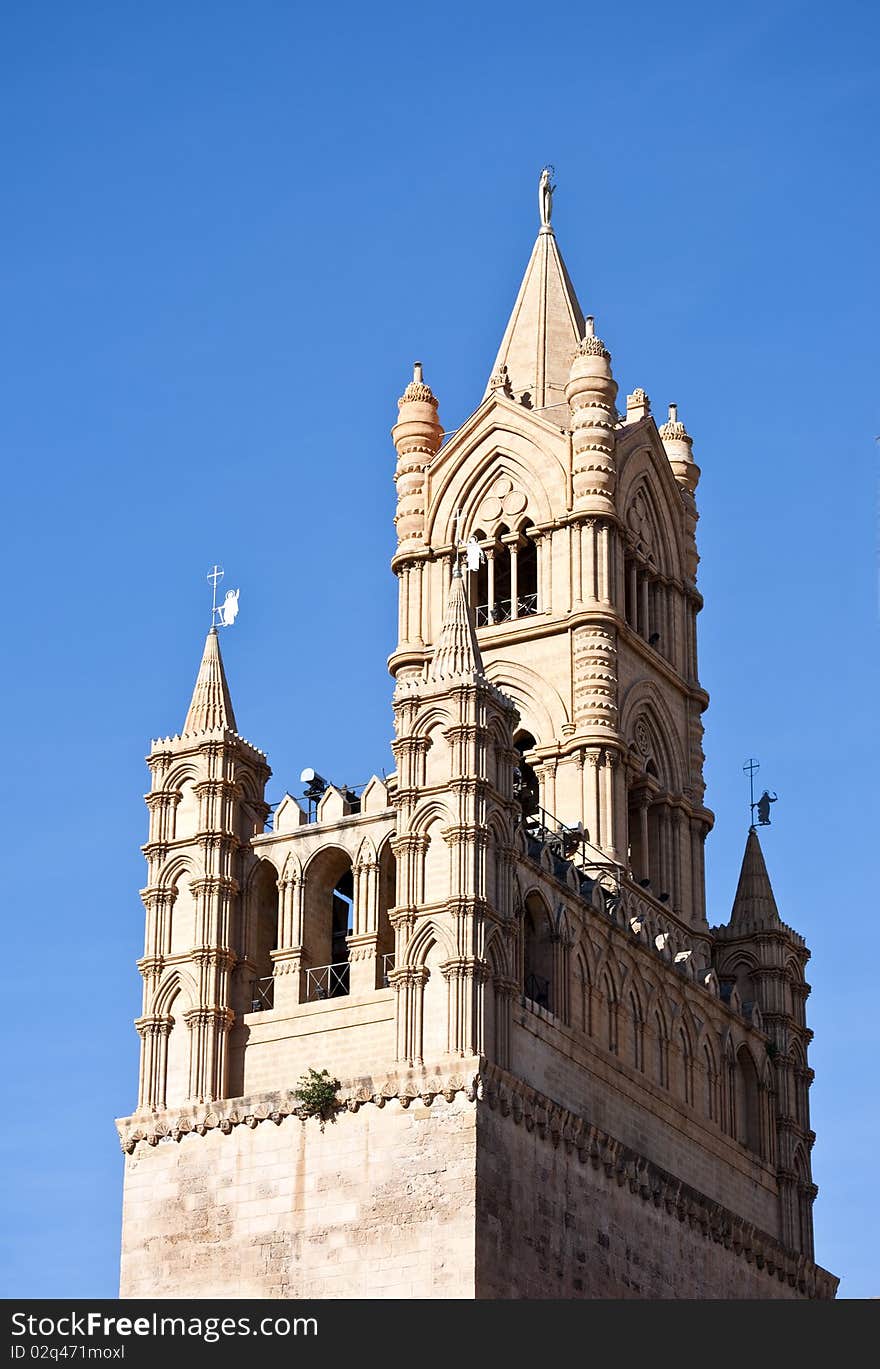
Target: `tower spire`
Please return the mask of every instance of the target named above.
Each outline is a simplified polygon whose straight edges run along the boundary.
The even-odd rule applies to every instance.
[[[448,594],[441,631],[429,672],[429,679],[433,682],[442,682],[455,677],[483,675],[483,664],[473,625],[460,568],[456,564]]]
[[[229,730],[237,733],[237,728],[221,654],[217,629],[213,627],[208,632],[197,678],[183,729],[183,736],[201,732]]]
[[[584,317],[550,223],[551,188],[541,181],[542,223],[496,358],[483,399],[500,386],[492,383],[495,377],[505,374],[514,398],[528,397],[529,407],[537,409],[564,402],[570,359],[584,333]]]
[[[749,831],[729,926],[741,929],[752,927],[780,926],[781,922],[760,843],[756,832],[753,826]]]

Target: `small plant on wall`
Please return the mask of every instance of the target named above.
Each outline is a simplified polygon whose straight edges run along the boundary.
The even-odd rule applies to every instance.
[[[335,1115],[341,1105],[336,1094],[341,1084],[339,1080],[331,1078],[326,1069],[319,1071],[311,1068],[300,1079],[294,1094],[299,1101],[298,1113],[304,1120],[310,1117],[318,1117],[322,1132],[327,1121],[335,1121]]]

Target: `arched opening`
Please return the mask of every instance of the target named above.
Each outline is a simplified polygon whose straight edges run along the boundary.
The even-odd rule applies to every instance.
[[[525,997],[537,1006],[552,1011],[552,947],[548,914],[539,895],[533,894],[527,899],[523,917],[523,985]]]
[[[379,893],[378,916],[377,957],[377,975],[378,987],[387,987],[389,983],[389,975],[394,966],[395,934],[389,918],[390,909],[394,907],[396,900],[397,862],[389,840],[381,848],[379,856]]]
[[[496,531],[494,539],[495,548],[494,583],[494,599],[492,621],[497,622],[509,621],[514,615],[511,597],[511,547],[504,539],[509,537],[509,528],[502,523]]]
[[[354,887],[351,857],[339,848],[328,848],[316,855],[307,866],[303,940],[307,966],[305,990],[306,1002],[347,995],[349,991],[349,956],[348,937],[353,929],[353,899]]]
[[[757,1154],[762,1154],[759,1082],[756,1068],[751,1053],[745,1045],[737,1052],[735,1073],[736,1098],[736,1136],[739,1141]]]
[[[522,526],[517,555],[517,617],[523,617],[538,613],[538,554],[537,545],[533,535],[529,535],[533,530],[533,525],[529,523]]]
[[[512,531],[503,522],[487,537],[478,529],[471,535],[481,543],[485,558],[477,569],[471,573],[469,590],[477,627],[491,626],[534,614],[538,611],[538,558],[533,525],[527,521],[519,531]]]
[[[532,751],[537,743],[530,733],[522,731],[515,735],[514,745],[520,757],[514,772],[514,795],[519,801],[522,811],[523,819],[527,819],[539,810],[540,803],[540,787],[536,772],[526,759],[526,753]]]
[[[276,870],[269,861],[261,860],[251,879],[248,892],[248,938],[247,953],[254,966],[254,976],[247,1011],[258,1011],[272,1008],[274,987],[272,953],[277,948],[278,930],[278,891]]]
[[[468,586],[470,603],[474,612],[476,625],[481,626],[488,622],[489,596],[490,592],[489,579],[489,558],[484,552],[477,569],[470,573]],[[487,541],[485,534],[480,529],[476,529],[470,536],[485,548]]]
[[[575,962],[574,1003],[574,1024],[586,1035],[592,1035],[592,988],[588,966],[582,956],[578,955]]]

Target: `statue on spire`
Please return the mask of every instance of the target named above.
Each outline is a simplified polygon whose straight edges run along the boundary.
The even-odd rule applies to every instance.
[[[552,205],[552,199],[556,186],[550,182],[555,172],[555,168],[549,164],[542,169],[539,182],[539,205],[541,226],[547,228],[551,227]]]

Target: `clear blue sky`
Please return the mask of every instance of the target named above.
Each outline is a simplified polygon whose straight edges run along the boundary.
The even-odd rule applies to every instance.
[[[5,465],[3,739],[5,1120],[0,1130],[7,1203],[1,1291],[22,1296],[115,1294],[122,1169],[113,1120],[135,1105],[144,838],[147,743],[181,727],[207,624],[205,570],[218,558],[242,590],[240,621],[222,640],[240,729],[271,756],[271,799],[294,787],[304,764],[354,784],[391,763],[388,655],[396,632],[391,424],[414,357],[421,357],[449,428],[476,407],[536,231],[536,174],[548,159],[559,173],[553,222],[585,312],[595,313],[623,392],[644,385],[660,414],[676,399],[701,463],[701,675],[713,698],[706,720],[708,800],[718,819],[708,847],[710,921],[727,920],[747,829],[746,756],[780,795],[764,845],[782,914],[811,944],[817,1255],[850,1296],[877,1295],[877,996],[878,297],[877,252],[878,7],[871,3],[483,4],[112,3],[5,3],[0,31],[3,249],[0,258],[0,447]]]

